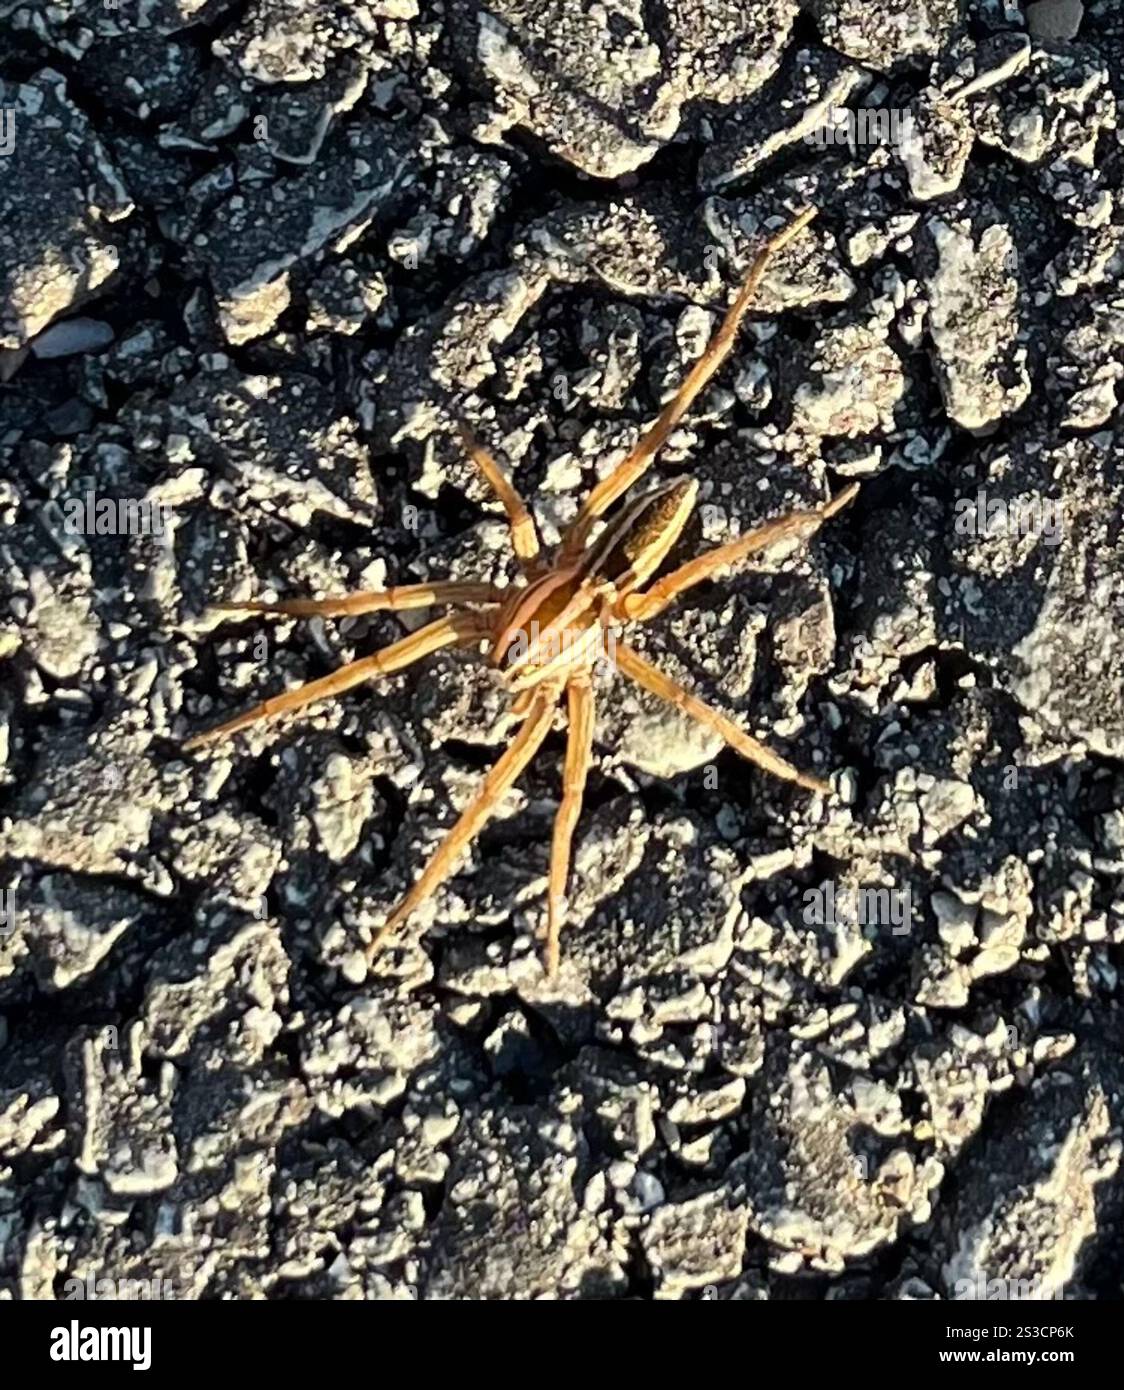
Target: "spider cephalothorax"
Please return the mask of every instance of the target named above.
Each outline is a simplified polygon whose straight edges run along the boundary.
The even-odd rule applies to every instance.
[[[804,774],[657,669],[616,636],[622,628],[655,617],[688,588],[780,540],[809,537],[858,492],[853,484],[821,508],[791,513],[701,555],[645,588],[679,537],[694,507],[698,485],[691,477],[673,480],[625,502],[597,535],[593,531],[603,514],[641,478],[673,428],[728,355],[770,257],[809,223],[815,210],[806,209],[764,245],[717,333],[673,397],[626,458],[594,488],[553,553],[544,556],[531,514],[493,457],[463,429],[464,444],[505,508],[522,577],[508,589],[466,581],[415,584],[327,599],[221,604],[220,609],[299,616],[340,616],[450,604],[453,611],[374,654],[258,706],[186,743],[190,749],[401,668],[445,647],[482,646],[515,696],[510,715],[521,722],[514,737],[414,884],[372,939],[368,957],[453,873],[463,853],[545,740],[563,693],[566,697],[569,730],[561,801],[555,822],[549,875],[545,961],[548,974],[556,972],[571,845],[591,758],[594,722],[593,671],[608,652],[617,672],[716,731],[737,753],[772,774],[823,795],[830,789],[820,780]]]

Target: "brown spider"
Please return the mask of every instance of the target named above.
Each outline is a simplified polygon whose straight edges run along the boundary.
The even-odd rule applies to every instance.
[[[666,482],[628,502],[591,542],[590,536],[600,516],[638,481],[689,406],[725,360],[771,257],[809,223],[816,211],[808,207],[763,246],[715,336],[674,395],[626,458],[593,489],[552,556],[544,558],[531,514],[492,456],[462,427],[464,445],[505,509],[523,579],[506,590],[485,583],[441,581],[323,599],[219,604],[220,609],[297,616],[338,616],[448,604],[479,606],[435,620],[380,651],[277,697],[186,742],[188,750],[399,669],[443,648],[486,645],[489,659],[516,695],[509,715],[522,725],[412,887],[373,938],[367,952],[370,961],[388,937],[452,874],[462,855],[545,740],[564,690],[568,708],[568,739],[561,800],[554,827],[549,877],[545,963],[548,976],[556,973],[571,845],[592,753],[594,718],[592,674],[608,643],[618,672],[716,732],[740,755],[775,776],[820,794],[830,794],[827,784],[798,770],[615,638],[620,626],[653,618],[690,587],[784,538],[807,538],[857,494],[855,483],[819,509],[792,512],[695,558],[642,591],[683,530],[696,501],[697,481],[689,477]]]

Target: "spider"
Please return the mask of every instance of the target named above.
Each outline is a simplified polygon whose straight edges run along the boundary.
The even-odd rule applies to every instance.
[[[807,539],[857,494],[854,483],[818,509],[791,512],[694,558],[645,588],[681,533],[695,504],[698,484],[692,477],[676,478],[626,501],[597,535],[594,530],[605,513],[636,484],[693,401],[725,360],[771,258],[812,220],[817,210],[809,206],[763,245],[718,330],[677,391],[628,455],[594,487],[552,554],[544,556],[532,514],[495,459],[463,425],[459,431],[464,446],[506,512],[521,579],[507,589],[465,580],[412,584],[330,598],[217,604],[220,610],[295,616],[341,616],[451,604],[453,610],[390,645],[319,679],[272,698],[184,743],[190,750],[405,667],[443,648],[486,646],[487,656],[515,697],[508,716],[519,728],[408,892],[374,935],[366,951],[369,964],[386,940],[445,882],[546,738],[564,693],[569,723],[562,796],[554,825],[548,881],[544,963],[548,978],[557,973],[572,842],[591,759],[594,724],[593,672],[607,649],[617,672],[720,735],[740,756],[775,776],[823,796],[831,793],[827,784],[797,769],[616,638],[620,627],[653,619],[689,588],[785,538]]]

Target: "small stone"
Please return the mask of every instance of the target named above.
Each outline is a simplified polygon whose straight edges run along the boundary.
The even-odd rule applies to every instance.
[[[78,317],[55,323],[31,341],[31,349],[35,356],[41,359],[50,359],[97,351],[113,342],[115,334],[112,328],[105,322],[88,318]]]
[[[1076,38],[1084,17],[1084,0],[1035,0],[1027,7],[1026,16],[1028,28],[1032,36],[1039,40],[1068,41]]]

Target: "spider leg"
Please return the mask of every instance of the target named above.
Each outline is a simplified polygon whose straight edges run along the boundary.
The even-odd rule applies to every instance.
[[[569,729],[563,776],[563,794],[554,824],[548,887],[548,915],[545,962],[548,978],[557,974],[560,954],[559,940],[563,918],[566,886],[569,871],[573,835],[580,812],[588,770],[591,762],[594,724],[594,699],[591,681],[587,674],[572,678],[567,685]]]
[[[364,591],[321,599],[296,599],[271,602],[257,600],[214,603],[211,608],[222,611],[272,614],[301,617],[318,616],[353,616],[378,611],[401,611],[446,603],[469,604],[492,604],[500,602],[506,595],[505,591],[484,583],[452,581],[440,581],[435,583],[394,586],[380,591]]]
[[[480,613],[463,613],[449,615],[430,623],[378,652],[344,666],[332,673],[278,696],[267,699],[239,716],[189,739],[182,745],[185,751],[196,749],[264,720],[304,707],[311,703],[337,694],[376,676],[389,674],[445,647],[471,645],[486,636],[489,629],[489,619]]]
[[[524,569],[539,556],[540,542],[533,518],[520,495],[494,458],[463,423],[457,427],[462,444],[503,506],[509,521],[513,549]]]
[[[782,540],[795,537],[809,539],[823,523],[851,502],[859,490],[859,484],[853,483],[820,509],[794,512],[765,524],[684,564],[654,584],[647,592],[626,594],[618,603],[618,615],[631,621],[644,621],[658,615],[681,594],[720,571]]]
[[[538,688],[530,686],[520,691],[510,705],[497,720],[495,727],[497,740],[506,738],[511,728],[525,719],[539,693]]]
[[[800,771],[757,740],[743,732],[737,725],[646,661],[628,646],[618,641],[615,647],[615,658],[618,669],[629,679],[719,734],[741,756],[779,779],[793,782],[810,791],[829,796],[831,788],[822,781]]]
[[[427,900],[456,869],[461,855],[483,828],[504,796],[531,760],[550,730],[557,699],[557,688],[541,690],[526,719],[507,748],[490,770],[471,801],[439,846],[410,890],[375,934],[367,950],[368,961],[372,960],[387,939],[420,906]]]
[[[809,207],[767,241],[755,259],[739,292],[729,308],[722,323],[705,350],[687,374],[678,390],[624,460],[594,488],[566,533],[563,544],[563,556],[572,557],[581,551],[595,520],[643,475],[659,450],[697,397],[726,359],[733,347],[738,328],[750,306],[771,259],[813,219],[817,210]]]

